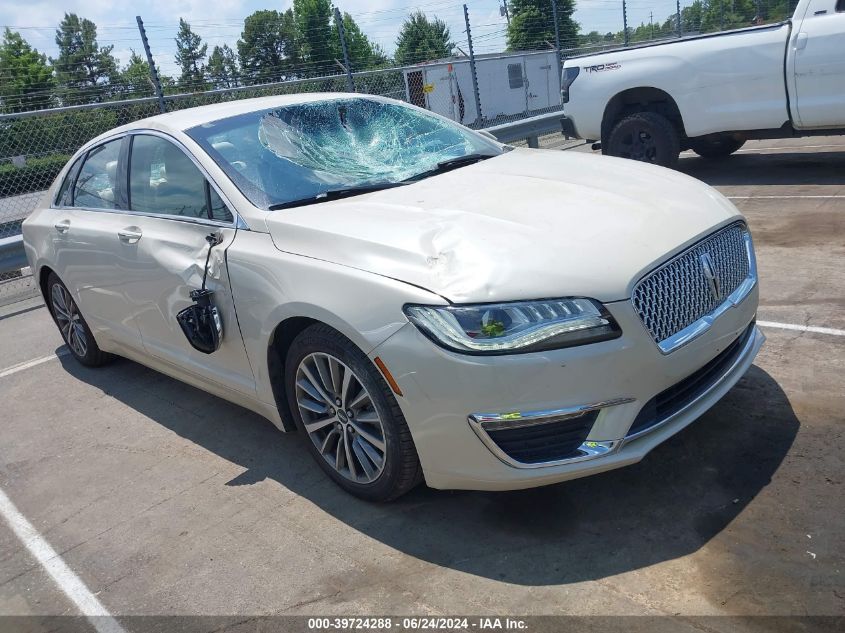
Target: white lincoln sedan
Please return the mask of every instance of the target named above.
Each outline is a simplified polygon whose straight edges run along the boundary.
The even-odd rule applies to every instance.
[[[113,355],[122,355],[257,412],[284,430],[299,430],[319,466],[346,491],[370,500],[392,500],[423,480],[431,487],[506,490],[549,484],[631,464],[705,412],[746,373],[764,339],[754,323],[759,293],[750,231],[734,206],[713,189],[682,174],[636,162],[574,153],[511,148],[424,110],[391,99],[347,94],[312,94],[239,101],[174,112],[120,127],[91,141],[77,152],[23,228],[27,256],[57,325],[74,357],[87,366],[103,365]]]

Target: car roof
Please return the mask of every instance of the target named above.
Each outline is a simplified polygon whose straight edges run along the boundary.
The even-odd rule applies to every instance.
[[[183,131],[202,124],[242,114],[290,105],[342,98],[360,98],[364,97],[381,100],[381,97],[351,93],[323,93],[304,93],[289,95],[280,95],[236,100],[195,107],[188,108],[154,116],[128,124],[121,129],[130,129],[145,128],[151,126]]]

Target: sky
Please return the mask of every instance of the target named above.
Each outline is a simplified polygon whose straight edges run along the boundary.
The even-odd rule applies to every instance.
[[[157,65],[163,74],[178,75],[174,59],[175,47],[174,40],[180,16],[185,18],[209,46],[209,54],[214,45],[228,44],[234,49],[246,16],[259,9],[288,9],[293,0],[280,0],[277,4],[266,0],[149,0],[143,3],[126,0],[0,0],[0,25],[19,31],[33,46],[49,55],[56,55],[55,30],[65,12],[74,12],[97,23],[99,45],[114,44],[114,53],[122,63],[126,62],[132,50],[143,53],[135,19],[139,12],[144,22]],[[395,39],[404,18],[411,10],[420,9],[430,16],[438,16],[450,26],[452,38],[462,49],[467,50],[462,2],[452,0],[335,0],[336,6],[352,15],[365,33],[389,53],[393,53]],[[502,0],[466,0],[469,9],[475,53],[499,52],[504,49],[506,21],[499,9]],[[582,25],[582,31],[616,32],[622,29],[622,0],[576,0],[575,19]],[[627,0],[629,27],[649,22],[649,14],[653,11],[655,23],[660,23],[675,11],[675,0]]]

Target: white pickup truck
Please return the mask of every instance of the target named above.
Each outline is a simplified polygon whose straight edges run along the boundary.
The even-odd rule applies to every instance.
[[[746,140],[845,133],[845,0],[799,0],[792,18],[785,22],[632,47],[565,60],[561,87],[564,106],[563,133],[569,136],[601,142],[602,153],[645,161],[671,167],[676,165],[680,151],[689,148],[705,158],[724,157],[740,148]]]

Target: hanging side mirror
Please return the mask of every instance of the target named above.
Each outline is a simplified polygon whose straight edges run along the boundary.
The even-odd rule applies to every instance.
[[[217,307],[210,302],[213,292],[206,289],[192,290],[190,296],[195,303],[179,312],[177,316],[177,321],[191,346],[201,352],[208,355],[218,350],[221,344],[223,333],[222,322]]]
[[[217,307],[213,304],[212,299],[214,292],[206,288],[206,283],[211,252],[214,246],[222,242],[222,236],[218,234],[211,234],[205,238],[209,245],[201,288],[190,291],[190,297],[195,303],[177,313],[176,319],[188,341],[193,348],[205,354],[210,354],[218,350],[222,342],[223,334],[222,321]]]

